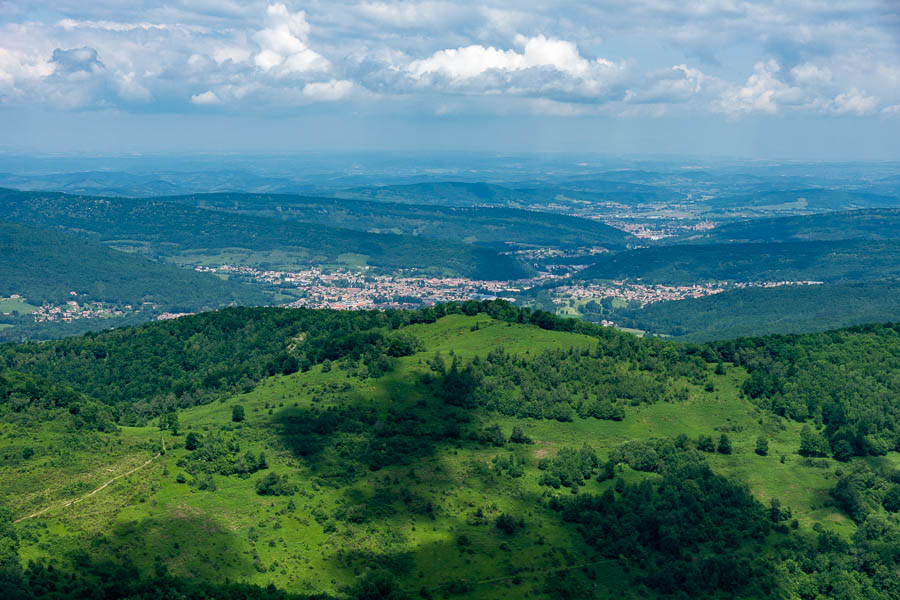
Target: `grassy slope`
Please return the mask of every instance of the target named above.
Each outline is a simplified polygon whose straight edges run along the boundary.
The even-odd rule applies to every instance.
[[[240,428],[243,449],[265,450],[271,471],[288,474],[300,485],[294,514],[284,511],[289,499],[256,496],[254,485],[264,472],[247,479],[215,476],[219,490],[206,493],[175,482],[177,460],[188,452],[171,447],[184,440],[151,428],[123,428],[120,434],[96,436],[96,447],[66,449],[63,431],[17,431],[9,424],[0,425],[0,502],[8,502],[19,517],[48,504],[74,497],[154,455],[163,436],[170,451],[134,476],[119,481],[88,500],[20,524],[25,559],[53,555],[90,544],[92,554],[129,555],[142,570],[151,570],[157,556],[173,573],[220,579],[227,577],[299,590],[333,590],[355,573],[338,558],[342,553],[403,563],[402,554],[411,553],[414,563],[401,579],[410,590],[435,587],[452,580],[482,581],[457,598],[521,598],[539,584],[546,571],[566,567],[566,551],[580,564],[599,560],[574,530],[541,505],[536,460],[560,447],[591,443],[602,456],[621,441],[658,436],[714,434],[716,428],[728,428],[736,451],[730,456],[708,455],[715,471],[747,481],[758,498],[780,497],[806,529],[815,521],[843,534],[852,533],[853,525],[834,509],[823,507],[838,464],[828,460],[829,469],[805,467],[797,455],[799,425],[765,414],[737,395],[744,371],[730,366],[724,376],[715,376],[716,391],[708,393],[694,386],[686,403],[630,407],[623,422],[574,419],[573,423],[522,420],[474,413],[476,421],[500,424],[507,436],[513,425],[521,424],[536,444],[498,449],[462,441],[459,447],[443,446],[409,466],[387,467],[346,484],[325,485],[325,475],[342,460],[337,447],[327,447],[314,459],[295,456],[280,443],[279,424],[284,415],[332,402],[368,404],[383,412],[392,404],[401,410],[429,413],[415,402],[428,394],[416,377],[436,350],[453,351],[467,358],[501,345],[508,351],[533,354],[548,348],[592,345],[591,338],[496,322],[484,316],[452,315],[433,323],[409,328],[425,342],[426,351],[400,360],[399,369],[377,380],[359,380],[338,369],[271,378],[251,392],[227,402],[193,408],[180,413],[184,429],[205,434],[230,427],[231,405],[238,402],[247,408],[247,420]],[[434,520],[395,501],[394,513],[357,524],[334,521],[336,530],[327,534],[314,515],[331,513],[339,504],[366,506],[377,487],[394,478],[388,489],[407,488],[412,494],[431,499],[436,508]],[[505,540],[489,526],[468,525],[465,519],[480,506],[490,518],[504,511],[527,519],[523,532]],[[641,598],[641,591],[628,588],[630,576],[614,563],[598,563],[598,584],[610,594]],[[503,453],[520,454],[530,462],[522,479],[491,473],[489,459]],[[760,431],[770,435],[770,456],[760,457],[751,451]],[[351,385],[351,390],[320,399],[322,384]],[[471,552],[461,552],[455,541],[459,533],[471,537]],[[25,465],[17,457],[29,443],[39,451]],[[589,481],[584,491],[601,492],[610,484]],[[626,469],[622,474],[628,481],[650,476]],[[254,566],[254,551],[268,572],[260,573]],[[512,583],[512,574],[520,572],[521,584]],[[259,538],[251,544],[251,528]]]

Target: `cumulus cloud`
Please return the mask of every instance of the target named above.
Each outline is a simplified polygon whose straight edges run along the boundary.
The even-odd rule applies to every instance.
[[[220,104],[221,100],[216,93],[210,90],[208,90],[199,94],[192,95],[190,100],[192,104],[199,105],[213,105]]]
[[[86,3],[69,0],[32,0],[0,26],[0,103],[75,108],[115,107],[138,111],[174,111],[196,104],[218,104],[221,110],[268,110],[273,107],[296,107],[319,101],[377,101],[376,110],[412,103],[428,114],[474,110],[568,115],[603,114],[651,116],[676,112],[719,112],[731,118],[796,111],[850,117],[894,114],[885,107],[900,106],[900,56],[889,29],[900,22],[876,7],[878,0],[846,0],[837,7],[779,1],[662,3],[648,0],[573,1],[561,6],[534,0],[486,0],[480,4],[435,0],[366,0],[362,2],[305,3],[267,0],[179,2],[145,0],[138,11],[109,1]],[[727,64],[720,49],[732,49]],[[46,14],[67,16],[46,22]]]
[[[567,41],[547,38],[542,35],[530,39],[520,35],[516,37],[516,43],[523,47],[523,51],[505,50],[477,45],[438,51],[426,59],[413,61],[406,68],[416,79],[430,73],[442,73],[454,80],[470,78],[492,69],[513,71],[536,67],[549,67],[566,74],[578,76],[586,74],[590,67],[590,62],[581,56],[573,43]],[[597,64],[609,66],[613,63],[597,58]]]
[[[774,114],[778,111],[780,99],[793,96],[797,88],[791,88],[777,77],[781,69],[778,63],[773,60],[764,62],[757,62],[754,67],[754,72],[742,86],[732,86],[723,93],[715,106],[718,110],[732,115],[758,112]]]
[[[853,88],[847,92],[839,94],[833,99],[830,107],[833,112],[837,114],[853,114],[861,116],[872,114],[877,108],[879,101],[876,97],[867,95],[859,90]]]
[[[618,81],[626,66],[601,58],[591,60],[583,57],[574,43],[540,35],[529,38],[518,34],[514,41],[522,50],[511,49],[505,50],[490,46],[474,45],[437,51],[427,58],[412,61],[403,68],[420,88],[448,89],[470,93],[495,94],[502,93],[527,96],[543,96],[550,100],[571,99],[577,101],[587,101],[603,99],[615,94]]]
[[[330,65],[329,61],[308,46],[307,41],[310,28],[304,10],[292,14],[284,4],[272,4],[266,10],[268,26],[253,35],[253,39],[259,46],[259,52],[254,55],[253,60],[257,67],[268,72],[277,68],[277,73],[282,75],[315,71],[327,71]]]
[[[331,80],[327,82],[315,82],[305,84],[302,91],[303,96],[318,101],[335,101],[343,98],[351,92],[354,86],[353,82],[346,80]]]

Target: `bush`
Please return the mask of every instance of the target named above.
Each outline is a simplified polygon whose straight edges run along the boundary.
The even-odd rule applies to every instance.
[[[717,447],[717,451],[722,454],[732,454],[732,445],[730,440],[726,434],[722,434],[719,440]]]
[[[244,421],[245,417],[245,408],[241,405],[234,405],[232,412],[232,422],[240,422]]]
[[[756,442],[755,453],[761,456],[766,456],[768,453],[768,442],[766,436],[759,436]]]
[[[504,513],[497,517],[495,523],[495,527],[507,535],[511,535],[518,529],[524,526],[524,522],[516,519],[510,515]]]
[[[185,444],[185,448],[190,451],[196,450],[200,445],[200,438],[197,434],[193,432],[189,432],[186,437]]]
[[[896,512],[900,512],[900,485],[895,484],[889,488],[883,499],[882,506],[889,512],[895,513]]]
[[[256,489],[257,494],[267,496],[286,496],[291,495],[296,491],[296,487],[290,483],[287,476],[280,476],[274,472],[270,472],[257,482]]]

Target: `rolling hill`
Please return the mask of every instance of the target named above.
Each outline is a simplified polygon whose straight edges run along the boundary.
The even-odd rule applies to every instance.
[[[821,241],[857,239],[879,240],[900,238],[900,208],[885,209],[855,210],[803,216],[753,219],[726,223],[700,235],[693,235],[685,240],[676,240],[704,243]]]
[[[700,298],[650,304],[641,309],[616,311],[614,318],[618,324],[687,341],[702,341],[756,335],[815,332],[874,322],[900,321],[900,284],[896,281],[878,281],[849,284],[829,284],[810,286],[785,286],[774,288],[749,288],[733,290]]]
[[[900,336],[896,325],[876,325],[815,335],[767,337],[696,346],[648,339],[495,302],[473,302],[409,312],[347,312],[240,308],[50,343],[0,346],[0,537],[5,579],[29,599],[73,596],[140,597],[284,597],[365,599],[458,598],[782,598],[829,597],[840,585],[871,598],[893,598],[896,580],[898,428],[896,373]]]
[[[402,234],[503,248],[533,246],[555,248],[599,247],[622,250],[634,239],[631,235],[598,221],[557,214],[499,207],[451,207],[299,196],[258,194],[202,194],[170,198],[172,201],[194,205],[206,209],[224,210],[278,219],[304,222],[369,232]]]
[[[706,281],[727,281],[750,282],[773,281],[805,281],[846,282],[873,280],[900,277],[900,240],[849,240],[777,243],[686,244],[635,249],[613,254],[599,255],[596,263],[576,275],[582,280],[599,279],[613,280],[634,279],[649,283],[674,284],[688,284]]]
[[[63,194],[1,190],[0,195],[0,218],[30,224],[61,229],[115,246],[145,252],[157,258],[195,264],[210,261],[220,264],[231,261],[237,253],[245,263],[260,266],[338,265],[362,263],[386,269],[403,269],[464,276],[481,279],[511,279],[527,275],[527,270],[515,260],[486,248],[464,244],[392,234],[373,234],[313,224],[270,219],[215,210],[205,210],[162,199],[132,199],[73,196]]]

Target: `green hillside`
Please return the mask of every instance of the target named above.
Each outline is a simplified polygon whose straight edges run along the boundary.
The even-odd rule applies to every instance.
[[[785,286],[774,288],[749,288],[733,290],[700,298],[650,304],[641,309],[624,309],[617,311],[614,317],[618,324],[684,340],[696,341],[775,333],[805,333],[875,322],[900,321],[900,283],[893,281],[845,284],[830,284],[811,286]]]
[[[387,269],[410,269],[426,272],[451,274],[483,279],[506,279],[526,275],[527,271],[516,261],[486,248],[409,236],[367,233],[318,225],[236,214],[215,210],[204,210],[167,200],[88,197],[49,193],[0,190],[0,218],[47,227],[54,227],[120,247],[143,252],[162,259],[192,264],[234,262],[266,267],[283,267],[313,265],[367,264]]]
[[[505,248],[510,245],[558,248],[589,247],[625,248],[633,236],[598,221],[557,214],[499,207],[449,207],[386,202],[375,202],[344,198],[339,199],[270,194],[199,194],[170,198],[175,201],[212,209],[217,209],[288,220],[293,220],[362,231],[403,234]]]
[[[693,235],[688,240],[707,243],[811,241],[861,239],[875,240],[896,239],[900,236],[900,208],[886,208],[835,212],[803,216],[752,219],[726,223],[700,235]]]
[[[745,282],[760,281],[801,281],[848,282],[900,277],[900,240],[850,240],[832,242],[754,243],[710,244],[663,246],[636,249],[614,254],[598,255],[596,263],[577,274],[580,279],[637,279],[647,283],[688,284],[712,280]]]
[[[498,302],[465,302],[410,312],[353,312],[233,309],[54,343],[0,346],[0,506],[0,558],[5,580],[39,598],[97,594],[159,598],[204,586],[204,597],[260,597],[264,588],[234,588],[237,581],[297,594],[347,598],[804,598],[827,597],[896,598],[900,453],[900,400],[895,380],[900,352],[900,327],[885,324],[818,335],[751,338],[711,345],[690,345],[647,339]],[[113,371],[133,383],[107,389]]]
[[[266,302],[267,296],[247,286],[222,280],[208,273],[201,273],[147,260],[139,256],[113,250],[99,243],[59,232],[0,221],[0,296],[19,294],[32,304],[63,303],[73,298],[69,292],[76,291],[79,299],[140,306],[141,302],[151,302],[175,311],[194,311],[214,308],[232,303],[257,304]]]

